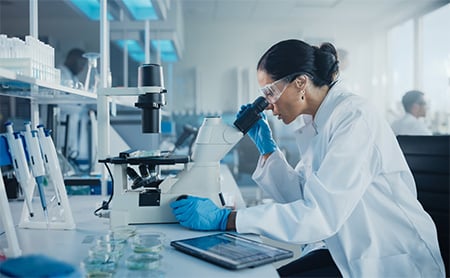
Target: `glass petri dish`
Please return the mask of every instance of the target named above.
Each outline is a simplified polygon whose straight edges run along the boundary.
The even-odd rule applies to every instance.
[[[159,232],[147,231],[143,232],[140,232],[135,235],[132,240],[131,244],[132,250],[136,253],[159,253],[163,248],[164,234]]]
[[[116,238],[119,239],[123,239],[127,240],[132,237],[136,235],[136,227],[128,225],[124,226],[119,226],[111,228],[110,233],[108,233],[112,235]]]
[[[87,273],[86,276],[88,278],[109,278],[113,277],[113,273],[99,272],[90,272],[92,273]]]
[[[136,235],[136,230],[137,230],[135,226],[125,225],[127,226],[119,226],[111,228],[110,233],[111,234],[115,235],[117,238],[121,238],[128,239]]]
[[[97,240],[97,246],[100,246],[104,248],[108,248],[114,250],[121,250],[127,244],[127,240],[122,237],[118,237],[113,234],[109,233],[108,234],[100,236]]]
[[[81,263],[81,267],[85,272],[88,277],[92,277],[89,275],[96,275],[97,277],[101,275],[106,275],[111,274],[115,272],[117,267],[117,262],[114,260],[106,260],[95,257],[86,257]]]
[[[154,254],[148,253],[150,254],[135,254],[131,255],[126,259],[125,264],[128,269],[133,270],[151,270],[158,269],[161,263],[162,257],[161,255],[152,253]]]
[[[114,245],[108,244],[102,244],[100,245],[95,245],[90,248],[88,252],[89,257],[93,258],[97,258],[97,259],[106,261],[111,260],[117,261],[122,257],[123,253],[123,247],[116,248]]]

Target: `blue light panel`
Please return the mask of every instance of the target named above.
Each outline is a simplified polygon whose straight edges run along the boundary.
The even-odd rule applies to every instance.
[[[122,0],[125,5],[130,13],[131,13],[135,20],[159,20],[159,18],[154,8],[151,0]]]
[[[145,54],[141,46],[137,41],[133,40],[118,40],[117,39],[116,44],[123,49],[124,49],[125,44],[127,44],[128,50],[128,54],[131,58],[137,62],[141,63],[141,62],[145,61]]]
[[[178,61],[178,57],[172,40],[152,40],[151,42],[153,47],[159,51],[161,56],[161,60],[165,62],[176,62]]]
[[[75,6],[89,18],[89,19],[94,20],[99,20],[100,18],[100,5],[98,0],[71,0],[72,4]],[[108,20],[112,20],[114,19],[110,13],[108,12],[107,17],[108,15]]]
[[[153,47],[159,51],[161,56],[161,61],[168,62],[178,62],[178,56],[175,49],[173,42],[170,40],[152,40],[151,42]],[[141,63],[145,61],[145,54],[143,49],[137,41],[133,40],[118,40],[114,42],[123,50],[126,43],[128,48],[128,53],[131,58],[137,62]]]

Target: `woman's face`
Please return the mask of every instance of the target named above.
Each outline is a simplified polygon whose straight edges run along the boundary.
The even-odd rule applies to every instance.
[[[273,104],[269,104],[266,110],[273,110],[273,115],[278,117],[278,119],[283,121],[283,123],[288,124],[295,120],[300,114],[304,113],[306,107],[305,102],[301,100],[302,90],[298,88],[296,82],[293,81],[286,86],[279,99]],[[258,82],[261,88],[276,81],[271,78],[266,72],[262,71],[258,71],[257,76]]]

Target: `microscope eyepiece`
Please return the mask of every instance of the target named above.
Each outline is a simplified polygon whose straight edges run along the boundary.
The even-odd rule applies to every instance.
[[[269,105],[268,101],[264,97],[260,96],[252,103],[252,107],[255,107],[255,111],[259,113],[264,111],[267,106]]]
[[[264,111],[264,110],[269,104],[265,98],[261,96],[254,101],[248,109],[243,112],[240,116],[234,123],[234,124],[242,133],[246,134],[248,131],[261,117],[260,113]]]

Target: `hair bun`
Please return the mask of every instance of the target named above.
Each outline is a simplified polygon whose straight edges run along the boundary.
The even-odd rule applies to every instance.
[[[333,55],[337,60],[337,51],[335,47],[330,43],[329,42],[325,42],[320,45],[320,50],[324,52],[327,52],[333,54]]]

